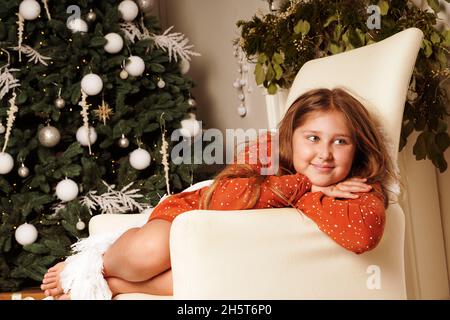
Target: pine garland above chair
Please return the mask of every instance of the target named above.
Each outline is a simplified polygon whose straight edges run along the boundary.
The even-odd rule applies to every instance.
[[[450,114],[447,109],[450,99],[445,87],[449,85],[450,71],[447,60],[450,52],[450,32],[447,27],[442,32],[436,28],[440,8],[438,0],[428,0],[429,6],[434,10],[423,10],[415,6],[412,1],[398,0],[387,1],[383,0],[292,0],[283,2],[278,11],[272,11],[268,14],[258,13],[249,21],[239,20],[236,25],[241,29],[240,38],[236,40],[246,54],[249,61],[255,63],[255,79],[258,85],[264,86],[270,94],[275,94],[278,88],[289,88],[301,67],[309,60],[339,53],[380,41],[407,28],[414,27],[421,29],[425,36],[417,59],[406,102],[401,133],[400,152],[405,146],[409,135],[415,130],[419,132],[413,150],[416,160],[429,159],[443,173],[447,168],[447,163],[444,157],[444,152],[450,145],[447,123]],[[379,12],[378,27],[376,16]]]

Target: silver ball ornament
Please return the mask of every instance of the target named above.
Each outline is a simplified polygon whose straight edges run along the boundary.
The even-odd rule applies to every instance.
[[[155,6],[155,0],[137,0],[137,3],[141,11],[145,14],[149,14]]]
[[[57,97],[59,98],[55,99],[54,104],[58,109],[60,109],[64,108],[65,104],[65,100],[61,97]]]
[[[6,129],[2,123],[0,123],[0,134],[1,134],[5,133]]]
[[[38,135],[38,139],[41,144],[42,145],[46,147],[52,147],[56,146],[59,142],[61,137],[59,132],[58,129],[52,126],[47,126],[45,127],[44,127],[40,130]]]
[[[129,141],[123,134],[122,136],[119,140],[118,143],[119,147],[123,148],[127,148],[129,145]]]
[[[127,71],[126,70],[122,70],[120,73],[120,78],[124,80],[125,80],[127,79],[129,75]]]
[[[22,165],[18,170],[18,175],[23,178],[29,177],[28,176],[30,171],[29,170],[23,163]]]
[[[91,10],[90,10],[88,14],[86,16],[86,20],[89,22],[94,22],[96,20],[97,16],[95,12]]]

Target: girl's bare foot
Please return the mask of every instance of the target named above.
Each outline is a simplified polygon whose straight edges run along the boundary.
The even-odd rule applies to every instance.
[[[40,287],[44,292],[46,296],[51,296],[57,298],[64,294],[63,290],[60,283],[60,275],[64,268],[64,262],[61,262],[48,269],[47,273],[44,276],[42,283]]]

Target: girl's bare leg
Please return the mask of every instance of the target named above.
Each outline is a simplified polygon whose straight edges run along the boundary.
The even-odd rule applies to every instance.
[[[109,277],[120,278],[132,282],[139,282],[147,280],[171,268],[169,248],[169,241],[171,222],[161,219],[157,219],[149,222],[140,228],[131,229],[126,232],[113,243],[105,253],[103,258],[105,278]]]
[[[171,223],[160,219],[156,219],[139,228],[133,228],[128,230],[120,237],[116,241],[106,252],[104,256],[104,271],[106,277],[120,278],[132,282],[140,282],[148,280],[162,273],[170,268],[169,239],[170,229]],[[50,268],[44,277],[41,289],[48,295],[55,297],[60,296],[63,292],[60,283],[60,274],[64,267],[64,263],[61,262]]]
[[[172,273],[171,269],[170,269],[148,280],[143,281],[139,282],[132,282],[124,280],[120,278],[116,278],[112,277],[106,278],[106,280],[112,292],[113,296],[124,293],[143,293],[155,295],[166,295],[168,296],[173,295],[173,290]]]

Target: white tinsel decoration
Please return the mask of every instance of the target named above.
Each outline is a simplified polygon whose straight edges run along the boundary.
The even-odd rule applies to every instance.
[[[12,89],[20,86],[19,80],[14,77],[10,72],[19,71],[21,70],[15,68],[9,69],[9,52],[3,49],[2,50],[7,53],[8,57],[8,63],[4,66],[0,68],[0,100]]]
[[[162,132],[162,144],[160,152],[161,155],[162,153],[162,163],[164,168],[167,191],[167,194],[171,194],[170,190],[169,173],[168,151],[168,143],[165,138],[166,130],[164,126],[163,125]]]
[[[44,5],[45,10],[49,21],[50,19],[51,21],[51,17],[48,6],[48,0],[42,0],[42,1]]]
[[[50,60],[53,58],[41,55],[41,54],[31,47],[27,45],[24,45],[20,47],[19,46],[13,47],[10,48],[14,50],[22,52],[23,53],[27,56],[29,60],[27,61],[31,62],[36,63],[34,64],[40,63],[46,66],[48,66],[47,62],[44,60]]]
[[[3,152],[5,152],[9,138],[15,118],[15,114],[18,110],[17,106],[15,104],[16,94],[14,91],[12,97],[8,100],[10,104],[10,108],[7,112],[8,117],[7,120],[7,125],[6,129],[4,145],[2,151]]]
[[[132,211],[136,209],[140,212],[144,210],[144,207],[138,202],[134,200],[143,197],[143,195],[138,193],[141,189],[136,189],[128,190],[134,182],[131,183],[121,189],[120,191],[114,190],[115,185],[109,185],[104,181],[102,181],[108,190],[104,193],[97,196],[97,190],[89,191],[85,196],[81,197],[80,203],[87,207],[92,216],[92,210],[100,209],[102,213],[106,213],[110,214],[117,213],[124,213]]]
[[[135,24],[131,22],[123,23],[120,24],[122,30],[132,43],[134,43],[136,37],[138,40],[147,39],[152,39],[155,43],[157,47],[167,52],[169,56],[169,62],[173,58],[177,62],[179,57],[183,60],[190,61],[191,57],[189,56],[200,56],[200,54],[189,49],[193,48],[193,45],[188,45],[189,39],[184,37],[186,36],[181,33],[169,33],[173,28],[173,26],[169,27],[162,35],[158,35],[150,33],[141,20],[140,28]]]
[[[173,56],[175,61],[177,61],[177,54],[183,60],[190,61],[190,56],[200,56],[200,54],[196,52],[190,50],[194,45],[188,45],[189,39],[184,37],[186,36],[181,33],[168,33],[172,30],[173,26],[171,26],[161,35],[154,35],[152,37],[155,42],[156,46],[167,52],[169,56],[169,62]]]
[[[123,22],[125,23],[120,23],[121,30],[122,30],[127,38],[133,43],[134,43],[136,38],[139,40],[143,39],[143,34],[135,24],[131,22]]]
[[[24,18],[18,13],[17,12],[18,18],[18,22],[17,20],[18,28],[18,38],[19,58],[19,62],[21,62],[21,54],[22,50],[21,49],[23,40],[24,22]]]
[[[89,103],[88,105],[86,100],[88,96],[83,90],[81,90],[82,96],[81,100],[78,104],[82,107],[82,111],[81,109],[80,114],[82,115],[84,127],[87,128],[88,145],[89,149],[89,154],[92,154],[91,150],[90,135],[90,130],[89,123],[88,112],[90,104]]]
[[[102,180],[103,184],[109,188],[107,192],[97,196],[97,190],[90,191],[84,196],[79,198],[80,203],[88,208],[90,214],[93,215],[93,211],[99,209],[102,214],[123,213],[136,211],[141,212],[145,209],[151,208],[149,206],[145,207],[133,199],[141,198],[144,196],[138,193],[141,189],[136,189],[128,190],[133,183],[133,182],[122,188],[120,191],[114,190],[115,185],[109,185],[104,181]],[[66,208],[66,203],[60,202],[52,206],[53,213],[51,217],[56,219],[59,211]]]

